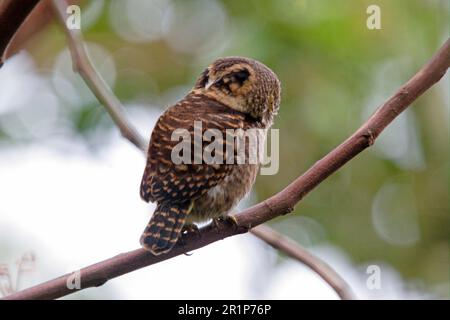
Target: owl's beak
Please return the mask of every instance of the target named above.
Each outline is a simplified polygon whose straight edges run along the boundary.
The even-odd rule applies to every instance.
[[[207,90],[218,81],[218,79],[214,79],[210,78],[206,84],[205,86],[205,90]]]

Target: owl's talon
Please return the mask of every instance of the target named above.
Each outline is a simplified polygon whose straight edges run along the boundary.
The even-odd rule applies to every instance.
[[[186,233],[187,234],[191,233],[195,233],[195,235],[199,238],[203,237],[202,236],[200,231],[197,225],[193,224],[185,224],[182,229],[182,234]]]
[[[235,230],[238,229],[239,226],[237,221],[235,217],[236,216],[231,215],[229,217],[228,215],[226,221],[232,225],[232,226]]]
[[[221,218],[214,218],[213,217],[212,222],[214,225],[216,232],[217,233],[219,234],[220,233],[219,220]]]
[[[182,234],[178,240],[177,243],[178,244],[183,247],[183,251],[186,251],[183,254],[186,256],[190,256],[194,253],[190,252],[187,252],[186,249],[186,244],[183,234]]]
[[[221,224],[230,224],[233,228],[235,231],[238,227],[238,224],[236,219],[235,217],[230,215],[225,215],[227,216],[223,216],[213,219],[213,221],[212,221],[215,227],[217,233],[220,233],[222,230]]]

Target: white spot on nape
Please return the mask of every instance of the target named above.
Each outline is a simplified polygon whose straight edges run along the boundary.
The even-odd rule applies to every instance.
[[[216,185],[216,186],[207,191],[208,197],[209,197],[213,199],[213,203],[214,202],[220,197],[223,197],[224,192],[224,188],[220,185]]]

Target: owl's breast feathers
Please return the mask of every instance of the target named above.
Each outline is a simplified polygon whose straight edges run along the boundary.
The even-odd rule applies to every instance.
[[[191,136],[191,153],[194,154],[194,121],[200,121],[202,125],[202,135],[205,130],[214,128],[220,130],[225,140],[226,134],[226,129],[245,129],[261,127],[261,124],[243,113],[234,110],[215,100],[202,95],[191,93],[166,111],[158,120],[152,133],[147,158],[147,162],[141,184],[140,197],[148,202],[169,203],[181,203],[199,198],[223,180],[232,169],[233,164],[193,164],[175,164],[172,160],[172,148],[181,141],[171,141],[172,132],[177,129],[187,129]],[[202,149],[211,142],[203,141]]]

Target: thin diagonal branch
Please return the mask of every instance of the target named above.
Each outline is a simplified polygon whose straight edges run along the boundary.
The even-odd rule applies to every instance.
[[[9,44],[19,28],[24,21],[28,15],[33,9],[40,0],[3,0],[0,4],[0,68],[4,62],[4,54]]]
[[[72,58],[75,71],[78,71],[82,75],[88,86],[92,88],[92,83],[97,82],[95,79],[102,79],[89,60],[83,41],[82,35],[80,31],[67,29],[65,22],[64,1],[53,0],[52,4],[57,19],[65,30]],[[140,136],[138,132],[126,117],[124,109],[119,100],[107,86],[107,84],[103,81],[104,90],[97,92],[96,96],[100,95],[99,100],[108,111],[115,123],[122,133],[132,131],[134,139],[130,139],[130,134],[123,134],[125,138],[129,139],[136,147],[142,150],[145,154],[147,147],[144,143],[144,139]],[[305,263],[301,258],[307,255],[303,254],[305,250],[286,237],[266,226],[265,230],[269,231],[271,236],[265,236],[260,232],[253,232],[254,235],[264,241],[269,241],[268,243],[282,251],[287,248],[286,254],[308,265],[324,265],[324,263],[317,258],[311,255],[307,256],[309,258]],[[328,267],[331,271],[329,276],[323,277],[323,273],[318,272],[326,281],[330,278],[334,278],[335,271]],[[352,296],[351,291],[342,294],[336,291],[341,296],[348,298]],[[290,240],[289,246],[278,245],[285,239]],[[277,243],[270,242],[276,234],[278,237]],[[349,287],[346,283],[341,291]],[[334,289],[333,282],[329,285]],[[339,282],[345,282],[341,277]],[[115,104],[110,103],[115,100]],[[296,247],[298,252],[295,252]],[[311,268],[315,270],[318,268]],[[91,78],[95,75],[94,79]]]
[[[76,29],[70,30],[66,27],[66,14],[65,12],[67,5],[66,1],[56,0],[51,2],[56,16],[63,26],[67,37],[70,51],[72,57],[73,67],[74,71],[78,72],[99,101],[105,108],[124,137],[144,152],[146,152],[147,145],[144,139],[134,127],[127,121],[126,112],[118,98],[115,96],[105,81],[96,70],[90,59],[86,49],[81,31]]]
[[[183,235],[182,244],[178,244],[167,254],[154,256],[143,249],[138,249],[112,258],[87,267],[80,270],[81,289],[69,289],[66,284],[71,275],[70,273],[61,277],[7,296],[6,299],[49,299],[58,298],[86,288],[103,285],[106,281],[119,276],[205,246],[213,242],[248,231],[248,227],[254,227],[278,216],[288,213],[306,194],[358,154],[373,144],[378,136],[383,130],[389,124],[414,101],[443,77],[450,65],[450,39],[448,39],[427,64],[423,67],[373,114],[358,130],[345,141],[317,162],[306,172],[277,194],[266,200],[269,205],[262,202],[235,215],[237,227],[223,222],[219,223],[219,230],[210,224],[200,230],[199,236],[192,233]]]
[[[326,283],[330,285],[342,300],[350,300],[355,299],[351,289],[344,279],[329,265],[300,246],[291,239],[264,225],[260,225],[250,230],[250,232],[276,249],[301,262],[319,275]]]

